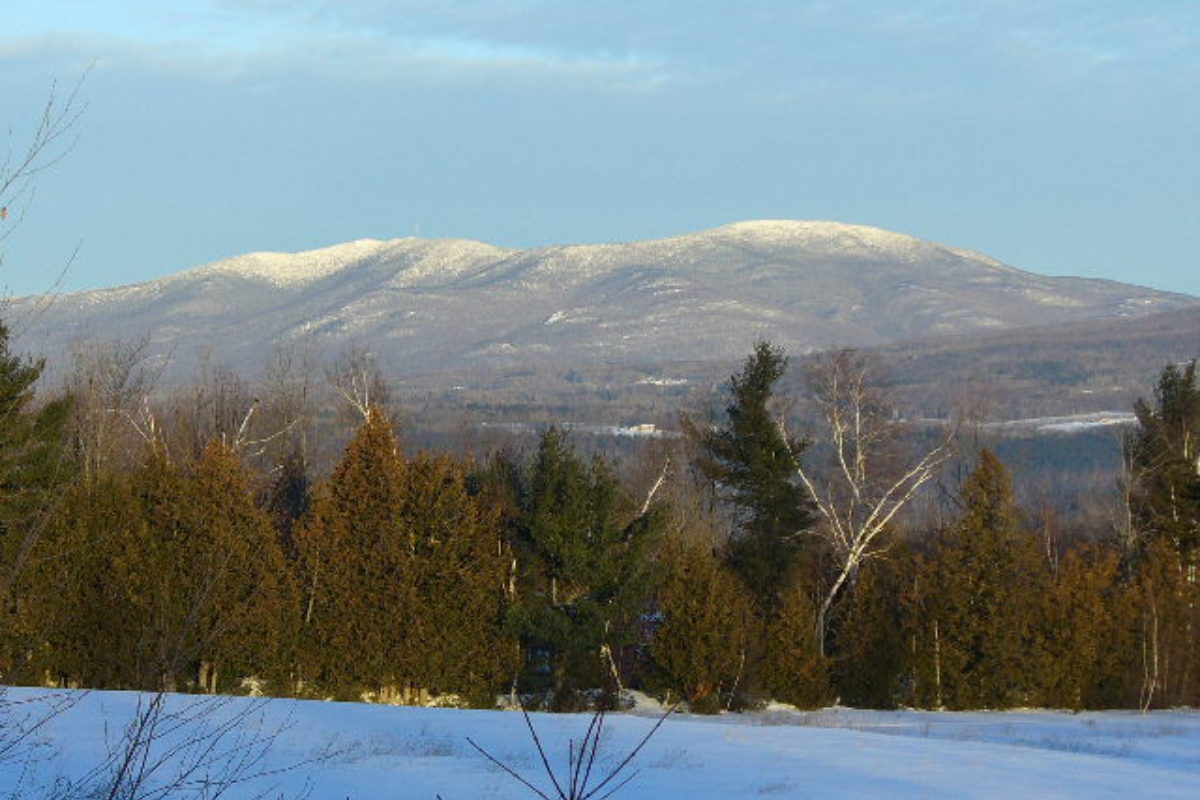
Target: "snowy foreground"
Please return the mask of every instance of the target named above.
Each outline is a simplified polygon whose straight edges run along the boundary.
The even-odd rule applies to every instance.
[[[879,712],[836,708],[811,713],[784,709],[710,717],[675,715],[668,719],[632,764],[637,773],[615,798],[1005,798],[1200,798],[1200,712],[1089,713],[1029,712],[985,713]],[[224,797],[400,798],[467,800],[535,797],[470,747],[467,736],[554,796],[519,712],[470,711],[278,700],[225,699],[169,696],[149,764],[165,753],[185,762],[205,752],[210,763],[190,777],[220,777],[240,757],[243,777]],[[76,781],[120,747],[125,725],[149,700],[130,693],[53,694],[77,700],[7,752],[0,767],[0,796],[47,797],[54,782]],[[597,772],[625,755],[656,721],[657,709],[646,701],[633,711],[608,717]],[[591,716],[534,714],[533,721],[555,767],[564,771],[568,740],[582,738]],[[42,720],[43,690],[9,689],[4,734],[10,736],[21,720],[33,725]],[[178,764],[166,763],[149,781],[169,780]]]

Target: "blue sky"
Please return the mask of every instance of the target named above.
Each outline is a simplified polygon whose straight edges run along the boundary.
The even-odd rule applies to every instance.
[[[77,250],[63,288],[78,289],[140,281],[251,250],[299,250],[363,237],[453,236],[510,246],[630,240],[689,232],[747,218],[829,219],[875,225],[981,251],[1031,271],[1110,278],[1200,294],[1200,3],[1185,1],[920,0],[916,2],[648,0],[204,1],[0,0],[0,118],[13,148],[26,141],[55,79],[62,95],[91,64],[80,95],[87,105],[73,150],[12,205],[0,282],[16,296],[45,289]]]

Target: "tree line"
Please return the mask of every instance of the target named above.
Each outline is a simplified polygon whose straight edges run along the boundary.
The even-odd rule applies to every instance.
[[[305,391],[281,391],[262,404],[220,382],[171,407],[136,401],[141,379],[118,352],[79,370],[58,397],[34,397],[43,365],[13,356],[0,327],[0,669],[4,682],[80,686],[491,705],[504,692],[563,709],[611,701],[619,689],[639,688],[703,711],[751,706],[771,698],[809,707],[835,702],[880,708],[1153,707],[1200,701],[1196,564],[1200,530],[1200,397],[1195,363],[1166,367],[1125,443],[1126,471],[1112,492],[1122,513],[1101,530],[1036,523],[1015,501],[1009,470],[995,454],[942,425],[917,429],[895,413],[875,360],[849,350],[811,360],[804,376],[819,419],[796,420],[775,388],[789,365],[782,350],[760,342],[728,384],[723,409],[682,418],[682,437],[660,440],[626,463],[583,452],[565,429],[548,426],[533,449],[500,448],[479,457],[405,450],[384,384],[357,364],[335,380],[356,422],[327,475],[313,475],[314,429],[301,415]]]

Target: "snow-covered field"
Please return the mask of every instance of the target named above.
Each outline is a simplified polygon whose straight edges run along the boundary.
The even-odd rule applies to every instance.
[[[1066,713],[1040,711],[988,713],[876,712],[836,708],[809,713],[785,709],[710,717],[674,715],[660,728],[632,764],[637,773],[615,798],[992,798],[1200,798],[1200,714],[1194,711]],[[469,745],[467,736],[554,796],[519,712],[453,710],[241,698],[215,701],[191,696],[168,696],[149,765],[165,754],[176,756],[150,778],[170,781],[178,764],[196,760],[212,745],[209,764],[188,779],[219,778],[228,765],[241,758],[243,777],[271,772],[232,787],[225,797],[307,797],[336,799],[417,798],[455,800],[535,797]],[[121,746],[124,727],[149,700],[130,693],[96,692],[68,696],[78,700],[7,752],[0,768],[0,796],[45,797],[54,783],[75,782]],[[600,746],[597,775],[627,753],[656,721],[656,709],[645,701],[632,712],[609,715]],[[555,767],[564,772],[568,740],[583,737],[591,716],[534,714],[533,722]],[[10,689],[6,700],[7,735],[23,719],[29,724],[41,721],[41,690]]]

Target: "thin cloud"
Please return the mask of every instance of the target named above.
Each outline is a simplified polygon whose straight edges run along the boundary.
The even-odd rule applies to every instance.
[[[1163,65],[1200,59],[1200,7],[1192,0],[1158,0],[1149,7],[1120,0],[964,0],[805,2],[794,0],[744,0],[733,7],[725,0],[645,0],[637,3],[609,4],[578,0],[200,0],[166,4],[114,2],[97,11],[91,4],[44,2],[8,27],[10,37],[57,33],[114,37],[152,47],[194,38],[214,50],[271,55],[328,40],[372,43],[371,52],[387,49],[465,65],[518,64],[594,71],[610,67],[617,75],[652,65],[652,71],[680,76],[694,70],[706,76],[723,71],[768,81],[810,66],[834,67],[840,60],[851,81],[857,72],[905,73],[905,64],[887,58],[933,48],[925,57],[945,60],[972,54],[992,59],[1055,58],[1084,65]]]
[[[265,74],[287,79],[384,82],[400,86],[479,87],[525,91],[571,87],[592,91],[672,93],[784,108],[799,104],[814,112],[829,106],[890,111],[901,108],[930,109],[946,104],[1003,114],[1077,90],[1090,94],[1147,91],[1177,93],[1200,75],[1200,5],[1161,0],[1149,11],[1113,0],[924,0],[920,2],[794,2],[790,0],[744,0],[733,8],[726,0],[652,1],[610,5],[579,0],[355,0],[200,0],[176,4],[106,4],[106,13],[83,13],[65,29],[38,33],[31,14],[2,49],[13,54],[48,46],[62,52],[74,43],[82,58],[210,80],[234,80]],[[65,15],[60,12],[45,24],[61,25]]]
[[[504,79],[560,85],[565,81],[612,89],[642,89],[660,86],[671,78],[666,65],[631,57],[574,56],[530,48],[439,37],[384,38],[360,35],[324,34],[279,43],[260,39],[215,41],[199,38],[135,40],[105,34],[59,34],[0,40],[0,59],[67,58],[99,61],[103,67],[125,66],[207,80],[231,80],[265,73],[347,79],[389,80],[401,83],[492,82]]]

